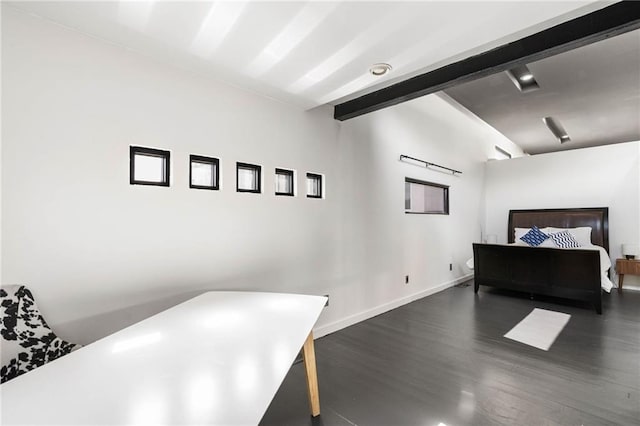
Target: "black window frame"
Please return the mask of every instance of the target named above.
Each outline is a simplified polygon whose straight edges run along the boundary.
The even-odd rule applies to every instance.
[[[310,195],[308,192],[308,188],[307,191],[307,195],[306,193],[307,198],[320,199],[322,198],[323,190],[323,176],[320,174],[306,172],[306,177],[307,179],[311,178],[318,179],[319,183],[319,195]]]
[[[275,175],[286,175],[290,177],[291,181],[291,191],[289,192],[281,192],[275,191],[275,195],[280,196],[294,196],[295,192],[295,182],[294,171],[289,169],[275,168]]]
[[[241,162],[236,162],[236,188],[237,192],[250,193],[261,193],[262,183],[262,176],[261,171],[262,167],[259,165]],[[248,169],[252,169],[256,171],[258,176],[257,183],[257,189],[243,189],[239,187],[239,172],[240,168]]]
[[[137,185],[160,186],[166,187],[170,187],[170,151],[138,146],[130,146],[130,185]],[[155,157],[160,157],[164,159],[163,181],[158,182],[139,180],[135,180],[135,157],[137,154]]]
[[[219,159],[217,158],[191,154],[189,158],[189,188],[197,189],[214,190],[219,190]],[[200,163],[209,164],[213,165],[215,169],[214,178],[214,183],[212,186],[204,185],[194,185],[192,179],[192,164],[195,162]]]
[[[413,178],[405,177],[405,193],[406,191],[406,184],[409,183],[417,184],[439,188],[443,189],[444,203],[444,212],[414,212],[406,211],[407,207],[405,197],[405,214],[418,214],[441,215],[449,215],[450,213],[449,186],[437,183],[415,179]]]

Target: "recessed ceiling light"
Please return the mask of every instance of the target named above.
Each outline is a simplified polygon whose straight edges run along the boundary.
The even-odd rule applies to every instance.
[[[390,71],[392,70],[392,66],[386,63],[379,63],[372,65],[369,69],[369,71],[372,75],[377,76],[381,76],[386,74]]]
[[[533,75],[533,73],[528,69],[526,65],[519,65],[506,71],[507,74],[517,88],[523,93],[539,89],[539,86]]]
[[[544,117],[542,120],[553,134],[558,140],[561,144],[567,142],[571,140],[568,134],[561,124],[558,119],[551,117]]]

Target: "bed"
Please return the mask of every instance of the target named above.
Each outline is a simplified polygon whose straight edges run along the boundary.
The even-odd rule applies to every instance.
[[[608,207],[596,208],[547,209],[529,210],[512,210],[508,213],[508,245],[490,244],[473,244],[474,276],[474,289],[477,294],[480,285],[569,299],[582,301],[592,304],[598,314],[602,314],[602,288],[609,292],[612,286],[607,273],[611,265],[608,253],[609,249],[608,226]],[[550,246],[531,247],[516,239],[516,232],[529,229],[534,226],[543,229],[591,228],[590,241],[583,241],[580,248],[558,248]]]

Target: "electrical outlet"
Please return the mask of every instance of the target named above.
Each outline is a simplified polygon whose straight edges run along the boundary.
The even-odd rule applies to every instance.
[[[452,263],[450,263],[449,266],[449,270],[452,271]]]
[[[327,294],[325,295],[324,295],[327,299],[325,305],[325,307],[328,307],[329,305],[329,295]]]
[[[408,284],[409,282],[409,275],[406,275],[405,278],[405,284]]]

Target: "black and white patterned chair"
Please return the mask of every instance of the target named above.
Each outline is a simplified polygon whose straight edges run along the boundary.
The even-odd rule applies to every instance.
[[[58,338],[49,327],[41,314],[30,291],[24,286],[13,285],[0,288],[0,313],[2,344],[1,350],[2,366],[0,371],[1,383],[5,382],[57,358],[67,354],[81,346],[70,343]]]

